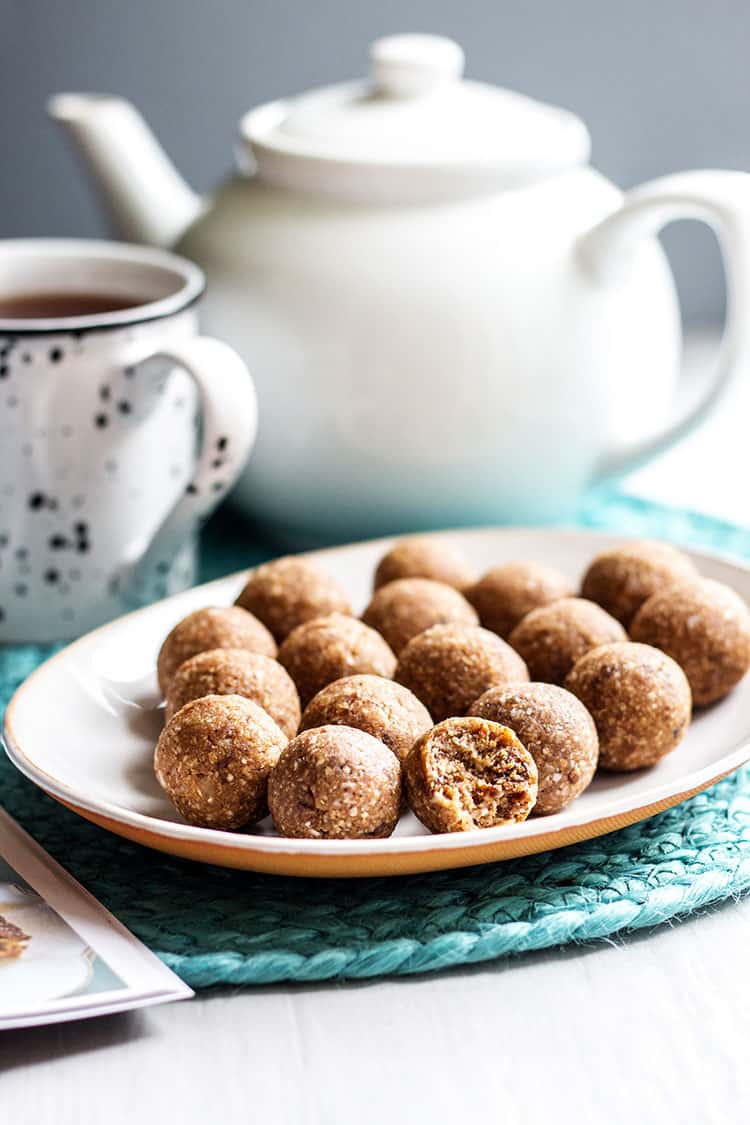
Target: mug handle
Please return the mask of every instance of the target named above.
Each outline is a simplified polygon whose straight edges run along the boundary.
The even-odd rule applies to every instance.
[[[647,183],[626,194],[622,206],[582,236],[576,246],[579,262],[598,283],[604,285],[616,283],[628,269],[641,238],[654,236],[666,224],[679,219],[698,219],[712,227],[720,244],[726,277],[727,303],[726,321],[715,376],[698,401],[671,424],[648,438],[631,443],[609,455],[598,467],[597,477],[604,477],[632,470],[693,430],[707,415],[734,376],[750,358],[750,317],[747,311],[750,304],[750,173],[707,170],[669,175]]]
[[[258,408],[254,384],[248,369],[235,351],[224,342],[210,337],[196,336],[169,344],[135,365],[145,376],[162,377],[167,364],[170,371],[177,366],[189,375],[197,388],[201,423],[200,447],[192,477],[183,494],[153,534],[133,547],[131,566],[139,572],[159,563],[169,564],[178,548],[182,546],[195,524],[205,519],[229,491],[239,475],[253,446],[257,430]]]

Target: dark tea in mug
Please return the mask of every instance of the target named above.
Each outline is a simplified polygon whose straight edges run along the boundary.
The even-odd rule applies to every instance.
[[[136,307],[140,302],[131,298],[104,293],[40,291],[10,295],[0,294],[0,320],[21,319],[42,319],[96,315]]]

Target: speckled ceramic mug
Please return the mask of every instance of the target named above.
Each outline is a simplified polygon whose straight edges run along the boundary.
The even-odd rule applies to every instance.
[[[68,638],[135,606],[187,587],[193,582],[197,528],[235,482],[253,443],[257,421],[255,390],[245,365],[225,343],[197,335],[197,304],[205,284],[200,269],[167,252],[117,243],[72,240],[9,240],[0,242],[0,302],[35,293],[106,294],[129,307],[92,314],[44,319],[0,319],[0,642],[49,641]]]

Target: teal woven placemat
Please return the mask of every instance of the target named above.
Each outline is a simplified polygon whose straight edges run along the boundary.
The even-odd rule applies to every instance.
[[[229,871],[172,859],[111,836],[65,810],[28,784],[3,757],[0,763],[0,795],[3,805],[58,859],[194,988],[221,983],[242,984],[372,977],[430,971],[654,925],[741,892],[750,886],[750,770],[743,770],[678,807],[619,832],[567,849],[494,865],[414,877],[352,881],[299,880]],[[709,519],[614,495],[592,497],[580,517],[585,526],[613,528],[622,533],[658,536],[750,557],[750,532]],[[267,552],[237,540],[237,529],[225,520],[208,531],[205,539],[206,577],[250,565]],[[47,653],[30,647],[0,650],[0,710],[18,684]]]

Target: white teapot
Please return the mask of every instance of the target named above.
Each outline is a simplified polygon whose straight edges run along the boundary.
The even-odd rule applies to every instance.
[[[660,450],[697,420],[750,351],[750,174],[726,171],[693,171],[656,180],[625,195],[587,164],[590,144],[586,126],[573,114],[493,86],[462,80],[463,51],[450,39],[406,34],[374,43],[370,80],[325,88],[254,109],[241,120],[240,170],[209,199],[200,199],[184,184],[133,107],[120,99],[80,94],[58,94],[50,107],[80,147],[123,237],[175,247],[207,271],[204,328],[235,346],[251,368],[259,392],[260,428],[255,452],[238,490],[239,503],[260,520],[293,534],[344,538],[408,529],[490,522],[559,519],[570,515],[587,484]],[[681,345],[679,314],[672,277],[655,235],[664,224],[679,218],[701,218],[719,233],[728,280],[729,316],[716,382],[689,414],[675,419],[674,403]]]

